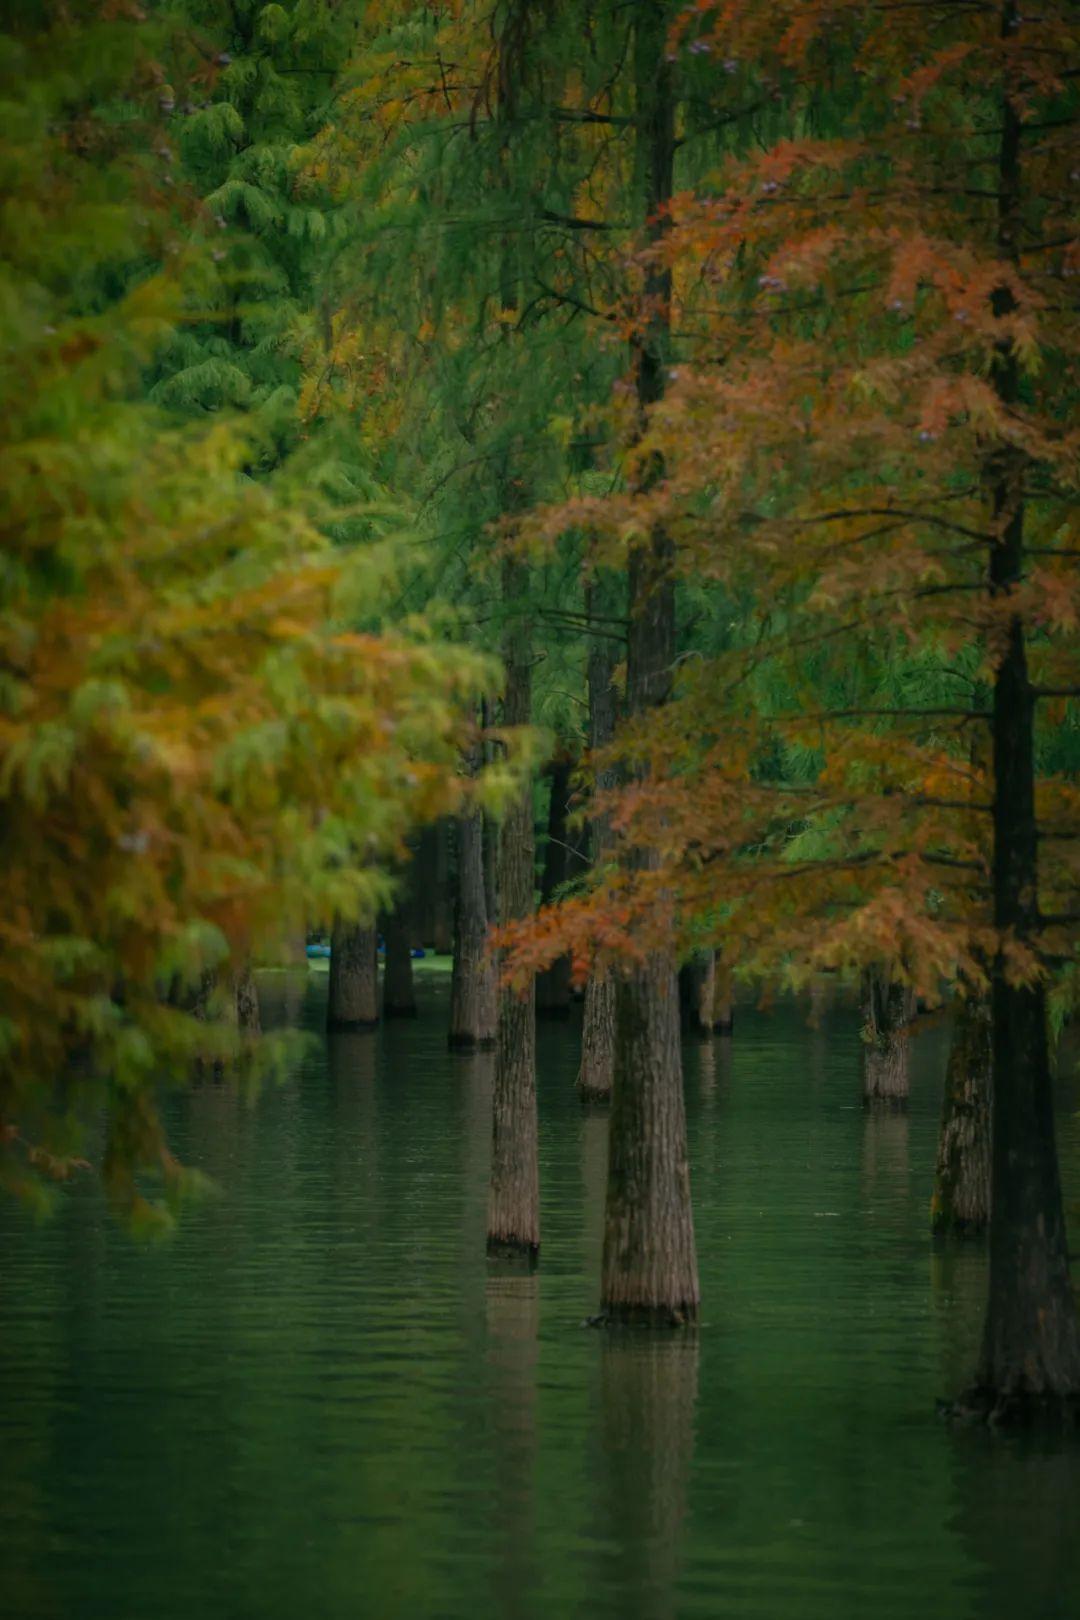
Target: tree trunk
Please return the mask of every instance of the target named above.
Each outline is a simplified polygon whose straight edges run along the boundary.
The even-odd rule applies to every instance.
[[[434,950],[435,931],[435,898],[437,887],[437,846],[435,826],[430,824],[421,828],[417,841],[413,866],[415,877],[416,915],[415,924],[419,944],[425,948]]]
[[[384,919],[383,933],[385,945],[382,1010],[384,1019],[416,1017],[418,1011],[415,996],[412,965],[412,909],[407,899],[402,899]]]
[[[932,1231],[939,1234],[979,1235],[988,1227],[990,1209],[990,1117],[992,1081],[990,1005],[986,997],[974,996],[956,1002],[948,1063],[931,1210]]]
[[[498,996],[491,1177],[489,1190],[487,1246],[490,1254],[523,1254],[535,1260],[539,1250],[539,1188],[535,1058],[535,987],[531,980],[525,993],[502,987]],[[500,831],[499,890],[503,922],[534,915],[534,839],[531,783],[509,805]],[[519,632],[508,636],[505,649],[506,679],[503,722],[508,726],[527,725],[531,716],[531,652],[527,637]],[[511,599],[519,589],[520,566],[508,561],[504,573],[504,594]]]
[[[711,1039],[714,1033],[715,1019],[716,984],[715,954],[711,951],[697,952],[679,969],[680,1004],[683,1027],[687,1034],[698,1039]]]
[[[733,1031],[734,1016],[733,993],[733,978],[730,966],[725,962],[721,951],[716,951],[715,956],[715,983],[713,1028],[715,1033],[731,1035]]]
[[[240,1029],[252,1034],[261,1033],[260,1009],[256,984],[250,966],[246,964],[234,975],[234,991],[237,1023]]]
[[[568,867],[567,819],[572,761],[568,755],[560,754],[552,762],[550,769],[550,792],[547,837],[541,883],[541,905],[550,904],[567,877]],[[570,1010],[570,958],[564,954],[539,974],[536,981],[536,1008],[538,1017],[568,1018]]]
[[[617,985],[616,1081],[613,1092],[603,1264],[602,1311],[608,1320],[676,1325],[697,1320],[699,1293],[686,1144],[685,1109],[682,1089],[677,976],[671,958],[659,952],[646,966],[633,968]]]
[[[453,948],[453,915],[451,885],[450,822],[443,818],[435,826],[435,886],[433,898],[433,943],[436,954],[449,955]]]
[[[483,816],[483,871],[484,893],[487,920],[489,927],[497,924],[500,914],[498,890],[499,828],[497,821],[486,811]],[[481,749],[482,763],[490,763],[495,754],[496,746],[488,736],[490,721],[490,706],[488,698],[482,698],[480,708],[484,738]]]
[[[895,1107],[905,1105],[909,1095],[909,1026],[915,1010],[914,999],[909,989],[884,970],[871,967],[863,976],[863,1103],[883,1102]]]
[[[613,1082],[615,1045],[615,981],[610,975],[593,972],[586,986],[583,1013],[582,1048],[577,1085],[582,1101],[610,1102]],[[587,677],[589,700],[589,745],[592,752],[608,747],[614,738],[618,708],[618,696],[612,681],[614,662],[612,643],[603,632],[593,635],[588,658]],[[605,814],[592,816],[593,859],[600,864],[606,857],[611,838]],[[616,773],[609,767],[596,771],[595,783],[597,792],[608,791],[616,785]],[[591,618],[603,599],[596,584],[589,585],[586,595],[586,614]]]
[[[336,918],[332,929],[327,1016],[327,1030],[332,1032],[355,1031],[374,1028],[378,1022],[378,978],[376,929],[373,925],[349,924]]]
[[[496,1023],[496,968],[487,944],[488,922],[484,867],[484,817],[478,808],[457,819],[457,896],[455,910],[455,931],[448,1043],[451,1049],[486,1049],[494,1046]]]
[[[644,964],[631,964],[619,978],[616,991],[617,1032],[601,1299],[606,1320],[677,1324],[697,1319],[699,1290],[690,1190],[682,1077],[676,961],[671,950],[659,950]],[[676,633],[671,537],[656,527],[630,551],[626,705],[631,718],[663,704],[669,696]],[[674,83],[666,49],[666,7],[658,0],[643,0],[635,9],[634,65],[638,163],[649,238],[657,242],[665,229],[666,207],[673,190],[674,136]],[[637,395],[643,423],[649,407],[661,398],[670,320],[671,275],[654,259],[645,273],[646,330],[634,343]],[[643,490],[660,478],[662,468],[655,464],[642,473]],[[654,860],[650,853],[640,852],[643,864]]]
[[[1024,625],[1018,612],[1002,627],[1004,640],[993,689],[992,742],[994,780],[992,876],[995,926],[1000,943],[992,971],[992,1150],[988,1301],[977,1387],[967,1401],[994,1423],[1075,1417],[1080,1410],[1080,1327],[1070,1276],[1057,1152],[1043,980],[1018,984],[1010,974],[1005,943],[1035,950],[1039,925],[1033,691],[1028,672]],[[1023,483],[1028,469],[1023,451],[1005,445],[990,462],[998,542],[990,549],[990,594],[999,600],[1016,592],[1025,576]],[[1003,85],[998,187],[998,246],[1002,256],[1015,260],[1020,244],[1021,122],[1010,84]],[[1011,408],[1020,397],[1017,358],[1010,339],[1000,340],[991,374],[1000,399]],[[1008,318],[1016,308],[1011,288],[1002,284],[993,293],[992,308],[997,318]],[[1014,0],[1007,0],[1002,13],[1003,35],[1014,35],[1019,21]]]

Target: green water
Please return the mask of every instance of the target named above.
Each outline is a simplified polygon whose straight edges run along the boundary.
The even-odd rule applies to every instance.
[[[870,1117],[857,1104],[856,1018],[841,1008],[815,1033],[794,1008],[742,1013],[735,1040],[686,1052],[686,1084],[705,1319],[697,1338],[597,1333],[579,1325],[596,1304],[606,1125],[574,1102],[575,1028],[540,1032],[543,1263],[535,1278],[489,1270],[483,1254],[491,1060],[446,1055],[445,979],[424,981],[425,1017],[375,1035],[325,1038],[292,1079],[247,1109],[225,1086],[209,1086],[175,1102],[176,1146],[218,1179],[224,1195],[191,1213],[170,1245],[140,1252],[108,1224],[89,1189],[76,1190],[51,1226],[34,1230],[9,1211],[0,1218],[0,1610],[7,1620],[297,1620],[345,1617],[720,1617],[735,1620],[1080,1616],[1080,1448],[949,1430],[934,1417],[934,1399],[962,1383],[976,1339],[984,1275],[978,1250],[934,1251],[925,1229],[945,1032],[919,1037],[910,1114]],[[299,1017],[318,1030],[326,979],[313,973],[303,987],[276,975],[260,984],[268,1021]],[[1075,1197],[1080,1130],[1066,1111],[1062,1147]]]

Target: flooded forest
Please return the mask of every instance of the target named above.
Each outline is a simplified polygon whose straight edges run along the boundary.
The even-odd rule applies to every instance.
[[[1080,1611],[1080,1319],[1075,1292],[1080,1193],[1080,17],[1069,0],[1023,14],[1013,0],[12,0],[0,24],[0,510],[0,1608],[14,1620],[348,1617],[820,1620],[1061,1620]]]

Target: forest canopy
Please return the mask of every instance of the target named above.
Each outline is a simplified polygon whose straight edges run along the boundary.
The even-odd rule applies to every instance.
[[[1071,3],[868,4],[861,0],[640,0],[436,0],[229,0],[17,2],[0,41],[3,111],[0,691],[0,816],[7,862],[0,997],[4,1179],[33,1198],[95,1154],[118,1209],[152,1220],[186,1185],[160,1128],[159,1095],[208,1061],[265,1066],[269,1050],[236,1015],[250,970],[316,928],[334,934],[330,1024],[374,1021],[333,1001],[380,915],[397,919],[421,827],[454,847],[458,925],[451,1040],[497,1047],[489,1245],[539,1252],[533,1014],[585,995],[581,1091],[613,1104],[603,1307],[615,1319],[694,1321],[699,1303],[681,1088],[678,981],[802,990],[826,976],[862,988],[870,1099],[900,1095],[902,1038],[918,1012],[948,1003],[993,1049],[976,1113],[995,1171],[980,1170],[994,1269],[980,1389],[1076,1392],[1080,1364],[1053,1134],[1050,1041],[1077,1001],[1078,655],[1080,21]]]

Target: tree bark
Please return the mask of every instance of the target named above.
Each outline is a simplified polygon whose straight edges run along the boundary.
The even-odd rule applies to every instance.
[[[931,1207],[931,1227],[935,1234],[980,1235],[986,1230],[990,1213],[990,1117],[992,1086],[991,1012],[987,997],[977,995],[957,1000],[946,1075],[942,1118]]]
[[[679,969],[680,1004],[684,1031],[692,1037],[700,1039],[712,1039],[715,1026],[716,978],[715,954],[711,951],[697,952]]]
[[[498,997],[491,1175],[489,1191],[487,1247],[491,1254],[520,1254],[535,1260],[540,1243],[538,1145],[535,1061],[535,984],[531,980],[525,992],[501,987]],[[503,921],[532,917],[534,902],[534,838],[531,783],[509,805],[501,829],[499,860],[499,889]],[[504,655],[506,670],[504,722],[508,727],[527,724],[531,716],[531,651],[527,637],[518,630],[507,637]],[[520,565],[508,561],[504,571],[504,594],[511,600],[520,588]]]
[[[495,1044],[497,987],[495,962],[487,944],[488,920],[484,865],[484,818],[481,810],[475,809],[457,819],[457,892],[455,910],[455,930],[448,1043],[451,1049],[489,1049]]]
[[[992,741],[994,782],[992,887],[999,947],[992,968],[991,1210],[988,1301],[976,1388],[965,1401],[995,1423],[1076,1417],[1080,1410],[1080,1326],[1070,1276],[1056,1142],[1043,979],[1019,983],[1008,962],[1007,945],[1035,950],[1038,936],[1038,845],[1035,811],[1034,694],[1028,672],[1024,623],[1018,611],[1008,619],[993,688]],[[1015,594],[1025,575],[1023,487],[1027,464],[1023,451],[1007,444],[993,458],[989,467],[998,540],[990,551],[990,594],[999,601]],[[1021,120],[1007,80],[1002,89],[1002,127],[998,181],[998,248],[1003,257],[1015,260],[1021,242]],[[1014,407],[1020,392],[1017,359],[1011,340],[1000,340],[991,373],[1000,400]],[[992,309],[1000,319],[1016,309],[1010,287],[1001,284],[992,295]],[[1014,35],[1020,22],[1014,0],[1007,0],[1002,11],[1002,36]]]
[[[633,964],[621,974],[616,987],[617,1032],[601,1298],[602,1314],[606,1320],[677,1324],[697,1320],[699,1289],[691,1202],[682,1075],[676,962],[672,950],[659,950],[644,964]],[[669,695],[676,633],[671,537],[655,526],[646,540],[632,547],[629,562],[629,609],[627,663],[627,710],[632,718],[664,703]],[[672,73],[666,50],[666,7],[657,0],[643,0],[635,9],[634,68],[638,165],[649,239],[660,241],[673,188],[675,103]],[[637,395],[643,426],[649,407],[661,398],[669,333],[671,274],[655,259],[645,272],[646,329],[634,343]],[[646,489],[662,475],[656,463],[643,472],[640,483]],[[647,865],[655,858],[643,850],[638,858]]]
[[[616,985],[612,976],[594,971],[586,986],[583,1013],[582,1047],[577,1086],[582,1101],[610,1102],[614,1075]],[[618,710],[618,695],[612,681],[614,662],[611,642],[603,636],[594,636],[590,645],[587,668],[589,707],[589,747],[593,753],[610,745],[614,737]],[[600,814],[592,817],[593,859],[598,863],[605,861],[610,843],[610,832],[606,815]],[[609,766],[595,771],[596,792],[610,791],[616,784],[616,772]],[[591,618],[602,598],[597,584],[590,584],[586,593],[586,613]]]
[[[250,966],[246,964],[234,975],[234,991],[237,1023],[240,1029],[252,1034],[261,1033],[260,1011],[257,988]]]
[[[863,1101],[867,1104],[880,1102],[895,1106],[905,1106],[909,1095],[909,1027],[916,1008],[911,991],[887,971],[879,968],[869,968],[863,976]]]
[[[572,759],[561,752],[552,762],[550,768],[550,790],[547,838],[541,882],[541,905],[550,904],[567,877],[568,865],[567,819]],[[550,1018],[568,1018],[570,1010],[570,958],[564,954],[536,977],[536,1008],[538,1016]]]
[[[332,929],[327,1014],[327,1030],[332,1032],[355,1031],[375,1028],[378,1022],[378,977],[376,929],[373,925],[350,924],[336,918]]]
[[[385,945],[382,1009],[384,1019],[416,1017],[418,1011],[415,996],[412,963],[412,909],[408,899],[404,898],[384,917],[383,934]]]

